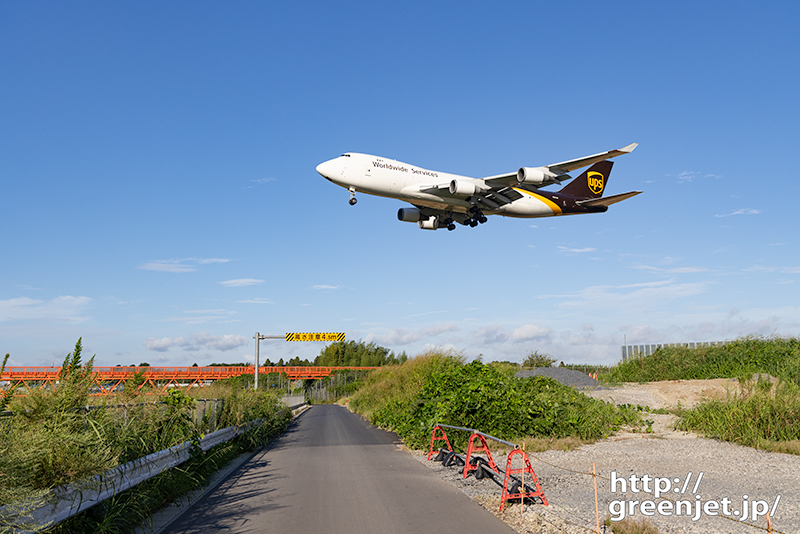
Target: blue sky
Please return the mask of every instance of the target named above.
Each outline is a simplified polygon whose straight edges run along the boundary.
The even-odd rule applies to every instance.
[[[520,360],[535,349],[569,362],[616,363],[620,344],[723,340],[745,335],[800,335],[798,225],[798,186],[800,9],[792,3],[510,2],[335,2],[2,2],[0,8],[0,353],[10,352],[12,365],[58,365],[80,336],[98,365],[184,365],[253,360],[255,332],[336,331],[413,355],[438,345],[490,360]],[[479,177],[543,165],[625,146],[641,143],[634,153],[617,158],[606,194],[645,191],[602,214],[529,220],[496,218],[474,229],[427,232],[395,219],[401,201],[362,195],[353,208],[347,192],[318,176],[315,166],[344,152],[372,153],[440,171]],[[317,356],[320,343],[262,342],[262,354],[271,359]]]

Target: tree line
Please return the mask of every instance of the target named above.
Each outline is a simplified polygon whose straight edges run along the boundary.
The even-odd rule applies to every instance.
[[[335,342],[323,348],[320,353],[312,362],[307,359],[302,359],[295,357],[285,361],[281,358],[276,363],[268,359],[261,363],[262,366],[317,366],[340,367],[375,367],[390,364],[401,364],[409,358],[404,351],[398,355],[389,349],[378,345],[373,342],[367,343],[360,341],[345,341]],[[252,363],[212,363],[208,366],[252,366]]]

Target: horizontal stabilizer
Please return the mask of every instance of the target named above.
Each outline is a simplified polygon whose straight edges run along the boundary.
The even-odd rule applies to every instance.
[[[608,206],[632,197],[642,193],[641,191],[634,191],[626,193],[593,199],[582,200],[575,202],[579,205],[584,206]]]

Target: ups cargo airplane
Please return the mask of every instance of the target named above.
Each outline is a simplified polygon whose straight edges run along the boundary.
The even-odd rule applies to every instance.
[[[633,151],[638,143],[633,143],[623,148],[541,167],[522,167],[516,172],[481,178],[475,178],[428,170],[394,160],[363,154],[349,153],[322,163],[316,167],[317,172],[333,183],[349,190],[351,206],[357,203],[356,192],[399,199],[411,203],[413,207],[399,208],[398,220],[408,222],[416,222],[421,229],[434,230],[440,228],[455,229],[455,222],[474,227],[487,221],[487,215],[528,218],[603,212],[611,205],[641,193],[634,191],[602,198],[613,164],[609,159]],[[574,180],[558,191],[541,191],[539,188],[573,179],[567,172],[592,165]]]

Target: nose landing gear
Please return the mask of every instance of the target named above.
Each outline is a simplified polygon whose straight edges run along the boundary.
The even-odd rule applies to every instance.
[[[351,206],[356,204],[357,203],[357,199],[355,197],[355,192],[356,192],[355,188],[351,187],[349,188],[350,196],[349,203]]]

